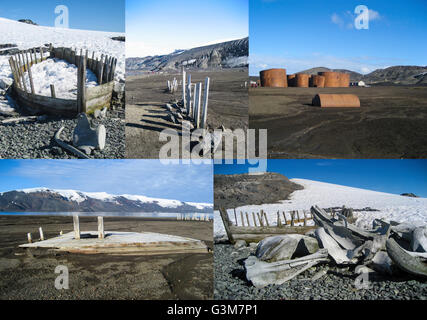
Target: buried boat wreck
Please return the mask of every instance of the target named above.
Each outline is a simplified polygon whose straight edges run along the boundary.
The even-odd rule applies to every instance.
[[[256,287],[264,287],[271,284],[279,285],[297,276],[306,270],[318,264],[328,263],[330,267],[347,267],[354,272],[355,277],[360,274],[375,275],[385,277],[414,277],[421,279],[427,279],[427,226],[417,226],[392,222],[388,223],[378,219],[374,220],[372,230],[361,229],[350,223],[345,215],[337,214],[335,218],[319,207],[313,205],[311,213],[316,226],[304,234],[285,232],[267,235],[256,245],[256,252],[244,261],[246,279]],[[227,235],[232,236],[239,235],[235,232],[235,227],[230,225],[226,226]],[[225,213],[221,212],[224,223],[226,225]],[[228,238],[232,242],[236,242],[236,239]],[[249,243],[257,240],[248,239]]]
[[[91,59],[87,50],[84,55],[81,49],[80,54],[69,48],[53,48],[51,44],[50,47],[43,47],[24,50],[17,53],[10,57],[9,62],[12,72],[14,81],[13,88],[17,102],[22,106],[26,108],[29,113],[36,114],[48,114],[74,116],[80,113],[93,114],[97,109],[110,108],[114,85],[114,78],[117,61],[117,59],[112,57],[101,55],[101,59],[95,58],[94,52]],[[55,84],[50,84],[51,92],[51,96],[46,96],[37,94],[34,87],[33,76],[31,68],[34,65],[53,58],[59,59],[78,66],[77,81],[77,99],[64,99],[56,97]],[[98,80],[98,85],[94,87],[86,87],[86,73],[87,69],[91,70],[96,76]],[[28,87],[26,79],[29,79],[29,87]]]

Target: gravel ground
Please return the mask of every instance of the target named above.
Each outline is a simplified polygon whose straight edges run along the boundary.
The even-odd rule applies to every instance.
[[[48,117],[45,121],[35,122],[24,122],[13,124],[0,124],[0,158],[45,159],[74,159],[78,157],[64,150],[57,145],[54,139],[54,134],[61,126],[65,126],[61,136],[62,140],[72,145],[72,133],[77,123],[77,119],[66,118]],[[95,150],[91,157],[100,159],[104,159],[124,158],[125,152],[125,113],[123,104],[118,104],[107,112],[107,117],[103,119],[91,119],[92,125],[103,124],[106,128],[106,148],[102,151]],[[0,115],[0,120],[7,118]]]
[[[250,254],[255,252],[255,248],[245,247],[238,250],[229,244],[215,244],[214,248],[215,274],[215,284],[214,295],[215,299],[236,299],[241,300],[248,299],[263,300],[261,299],[276,300],[280,299],[289,300],[324,300],[328,299],[349,300],[388,300],[392,299],[401,300],[427,300],[427,282],[412,279],[403,274],[393,279],[382,277],[371,279],[371,289],[356,290],[354,281],[357,276],[349,268],[340,269],[332,265],[323,264],[309,269],[295,278],[281,285],[270,285],[263,288],[256,288],[248,283],[245,277],[243,262]],[[322,270],[328,271],[326,275],[315,281],[309,279]]]

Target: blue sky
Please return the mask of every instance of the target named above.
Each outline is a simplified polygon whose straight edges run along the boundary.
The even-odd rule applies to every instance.
[[[250,75],[257,75],[260,70],[275,67],[285,67],[289,74],[315,67],[344,68],[363,73],[368,73],[378,68],[382,68],[394,65],[427,65],[427,44],[424,40],[427,33],[427,0],[412,0],[402,1],[390,0],[386,1],[372,0],[333,0],[323,1],[301,0],[250,0]],[[355,7],[362,4],[368,6],[370,13],[369,30],[358,30],[354,27]]]
[[[2,4],[0,7],[0,17],[14,20],[25,19],[30,19],[42,26],[54,26],[56,17],[55,10],[56,6],[61,5],[67,6],[69,10],[69,27],[73,29],[79,29],[103,31],[118,32],[125,32],[125,0],[104,1],[102,0],[44,0],[40,1],[34,0],[26,0],[10,1],[2,0]]]
[[[172,53],[175,49],[187,49],[208,44],[237,39],[248,36],[248,0],[169,0],[126,0],[126,29],[127,35],[126,48],[128,57],[140,57]]]
[[[26,188],[43,187],[61,189],[70,189],[89,192],[106,192],[112,194],[133,194],[145,196],[194,202],[213,203],[213,165],[188,165],[184,164],[176,165],[162,165],[159,160],[149,160],[0,160],[0,192]]]
[[[396,194],[407,193],[411,192],[423,197],[427,197],[427,160],[310,160],[283,160],[269,159],[267,172],[277,172],[282,174],[289,178],[300,178],[372,190]],[[248,172],[248,164],[234,165],[214,165],[214,170],[215,174],[235,174]]]

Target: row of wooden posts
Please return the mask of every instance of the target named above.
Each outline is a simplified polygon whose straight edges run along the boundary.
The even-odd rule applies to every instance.
[[[210,221],[209,215],[207,214],[198,214],[200,215],[195,214],[191,215],[185,214],[177,214],[177,220],[180,221]]]
[[[74,214],[73,219],[74,238],[78,240],[82,237],[81,236],[79,221],[79,216]],[[104,239],[105,235],[104,228],[103,216],[99,216],[97,217],[98,225],[98,238],[100,239]],[[40,237],[40,241],[46,240],[45,239],[44,234],[41,226],[39,229]],[[29,233],[27,235],[28,242],[31,243],[33,242],[32,235],[33,234]],[[61,230],[60,235],[64,234]]]
[[[9,62],[16,86],[25,92],[30,94],[35,95],[34,83],[31,66],[41,62],[50,58],[54,58],[63,59],[70,63],[74,64],[78,67],[77,80],[77,113],[86,112],[86,104],[87,100],[86,93],[86,72],[88,68],[96,74],[99,85],[113,81],[114,79],[117,62],[116,58],[102,54],[100,58],[95,58],[95,52],[92,52],[92,58],[89,58],[89,50],[84,51],[80,48],[80,55],[77,54],[77,51],[69,48],[53,48],[51,44],[48,49],[43,47],[24,50],[10,57]],[[55,85],[51,84],[50,86],[52,98],[56,98]],[[28,73],[30,88],[27,88],[25,77],[26,72]],[[39,51],[39,57],[37,57],[37,51]]]
[[[167,83],[167,88],[169,93],[175,93],[178,89],[178,82],[176,78],[175,77],[172,81],[168,80]]]
[[[9,59],[9,63],[12,73],[14,79],[15,85],[23,90],[28,93],[35,94],[34,83],[31,68],[31,66],[38,63],[48,59],[50,54],[48,54],[51,49],[41,47],[21,51],[13,55]],[[25,79],[25,72],[29,72],[28,73],[30,88],[27,87]],[[53,85],[51,85],[52,96],[55,96],[55,90]],[[37,55],[37,51],[39,51],[39,58]],[[47,51],[45,57],[45,50]]]
[[[192,84],[191,79],[191,74],[187,74],[184,68],[182,70],[182,100],[188,116],[194,120],[195,128],[199,128],[206,129],[208,106],[209,89],[210,83],[210,78],[206,76],[204,87],[204,94],[203,105],[201,105],[202,95],[202,83]]]
[[[289,225],[293,227],[297,223],[303,223],[303,226],[307,226],[307,221],[314,219],[310,211],[302,210],[292,210],[294,211],[289,211],[290,219],[287,219],[285,211],[283,211],[281,216],[280,211],[277,211],[277,218],[276,223],[277,227]],[[247,211],[244,213],[240,210],[240,226],[257,227],[270,227],[267,215],[265,211],[261,210],[260,212],[252,212],[252,218],[253,224],[251,225],[250,220],[250,216]],[[234,210],[235,226],[239,226],[238,216],[235,209]],[[281,220],[283,215],[283,221]]]

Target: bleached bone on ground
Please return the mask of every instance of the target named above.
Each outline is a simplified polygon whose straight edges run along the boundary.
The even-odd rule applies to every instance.
[[[328,253],[337,264],[353,264],[357,261],[351,259],[347,257],[348,251],[341,248],[338,244],[331,236],[327,234],[324,228],[321,227],[315,230],[315,234],[322,248],[327,249]]]
[[[411,250],[415,252],[427,252],[427,226],[423,226],[425,227],[418,227],[414,229],[412,233],[411,246]]]
[[[102,110],[96,109],[94,112],[94,117],[98,119],[99,118],[105,118],[107,114],[107,108],[103,108]]]
[[[60,136],[65,127],[63,126],[56,132],[54,138],[57,144],[61,147],[69,151],[79,157],[80,158],[89,159],[91,158],[84,153],[70,145],[61,140]]]
[[[281,235],[268,237],[259,242],[255,255],[261,260],[264,261],[272,262],[291,259],[294,255],[299,257],[314,253],[319,250],[319,246],[317,240],[313,238],[298,234],[288,234],[286,235]]]
[[[427,259],[413,255],[409,252],[401,247],[399,245],[393,238],[388,239],[386,244],[387,252],[392,261],[401,269],[404,271],[414,275],[423,277],[427,277]]]
[[[2,124],[13,123],[28,121],[44,121],[46,118],[46,116],[25,116],[27,117],[22,117],[7,119],[1,121]]]
[[[382,273],[387,273],[391,275],[392,275],[393,271],[392,264],[394,263],[388,255],[386,251],[380,251],[375,254],[369,265],[375,270]]]
[[[90,155],[95,148],[102,151],[105,147],[106,137],[106,130],[104,125],[99,125],[95,128],[91,127],[88,117],[85,113],[78,114],[78,122],[76,127],[73,133],[73,145],[79,149],[84,151],[86,154]]]
[[[263,287],[272,284],[279,285],[295,277],[301,273],[317,264],[329,261],[327,250],[321,249],[315,253],[301,258],[274,262],[269,263],[261,260],[254,256],[249,256],[245,261],[246,278],[256,287]]]

